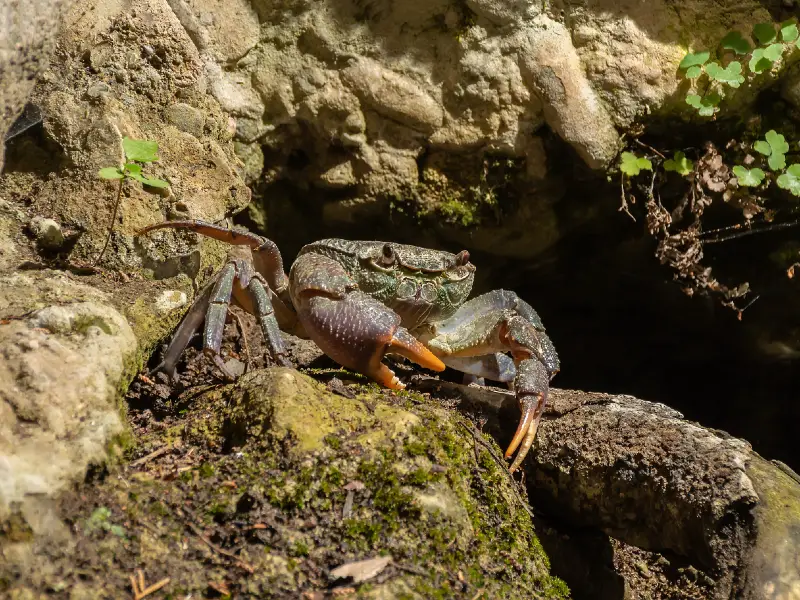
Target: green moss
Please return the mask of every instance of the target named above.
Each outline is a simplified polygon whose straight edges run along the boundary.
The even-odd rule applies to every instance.
[[[419,468],[413,471],[405,478],[406,482],[411,485],[421,486],[435,479],[435,476],[432,475],[428,469]]]
[[[301,540],[297,540],[294,544],[293,548],[291,550],[291,555],[298,557],[304,557],[309,555],[309,547],[307,543]]]
[[[447,221],[456,223],[464,227],[480,224],[481,220],[478,212],[480,206],[472,204],[472,205],[457,199],[451,198],[439,204],[437,208],[439,213],[444,216]]]
[[[228,505],[224,503],[215,502],[210,505],[207,510],[207,513],[213,517],[220,517],[225,515],[228,511]]]
[[[346,519],[343,523],[343,529],[344,539],[359,549],[368,549],[374,547],[380,539],[382,530],[381,524],[370,521],[364,521],[357,519]]]
[[[341,441],[336,435],[330,434],[325,437],[324,440],[332,449],[337,450],[341,449]]]
[[[144,362],[152,353],[158,343],[172,332],[178,324],[188,306],[172,311],[165,315],[160,315],[153,307],[154,295],[149,294],[136,299],[133,304],[122,308],[139,342],[139,347],[135,358],[134,373],[138,372]],[[191,287],[188,280],[181,290],[191,297]]]
[[[167,516],[169,513],[169,509],[160,501],[156,500],[151,503],[149,507],[151,514],[157,515],[163,517]]]
[[[137,543],[103,549],[120,567],[105,579],[118,577],[120,589],[129,584],[123,575],[139,567],[152,574],[180,572],[183,594],[205,594],[209,580],[242,582],[236,597],[295,597],[321,574],[345,561],[363,559],[366,553],[389,554],[399,563],[423,568],[430,576],[391,575],[389,581],[358,587],[359,597],[380,597],[391,586],[391,597],[460,598],[465,584],[456,577],[460,571],[466,580],[466,598],[483,589],[483,598],[565,598],[567,593],[562,583],[548,575],[546,559],[534,534],[529,517],[514,494],[508,474],[480,447],[475,461],[475,443],[457,413],[440,408],[421,395],[392,393],[365,385],[353,401],[330,393],[323,386],[292,370],[273,369],[243,377],[238,384],[211,391],[188,406],[182,428],[155,433],[180,439],[182,451],[205,457],[203,463],[173,479],[141,473],[125,481],[109,477],[104,505],[123,501],[125,510],[112,509],[112,514],[121,514],[139,538]],[[217,426],[217,436],[197,435],[193,421],[224,413],[229,417]],[[234,555],[208,564],[199,534]],[[327,429],[314,445],[296,432],[319,422]],[[252,566],[254,573],[242,580],[237,558]],[[148,436],[147,444],[156,447],[164,441]],[[76,504],[87,518],[85,499]],[[307,406],[301,412],[293,403]],[[366,432],[376,432],[364,442]]]
[[[417,440],[407,440],[404,444],[404,452],[411,456],[421,456],[426,454],[427,448],[424,444]]]

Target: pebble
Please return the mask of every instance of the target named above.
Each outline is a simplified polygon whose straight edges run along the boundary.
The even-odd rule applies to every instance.
[[[60,226],[56,221],[46,218],[40,216],[36,216],[30,221],[29,228],[40,246],[49,250],[56,250],[61,248],[64,242],[64,236]]]
[[[168,121],[182,131],[198,137],[202,135],[205,121],[202,113],[197,109],[185,103],[176,103],[169,106],[166,111],[166,116]]]
[[[224,363],[226,368],[230,374],[237,378],[244,374],[246,366],[244,362],[234,358],[232,358]]]
[[[187,303],[187,294],[178,290],[166,290],[159,295],[154,304],[156,311],[160,314],[166,314],[174,310],[183,306]]]

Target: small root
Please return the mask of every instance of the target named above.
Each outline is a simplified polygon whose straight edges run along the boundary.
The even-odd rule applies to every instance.
[[[130,574],[130,578],[133,595],[133,600],[142,600],[142,599],[166,586],[170,581],[169,577],[163,579],[149,586],[146,586],[143,570],[138,569],[135,576]]]

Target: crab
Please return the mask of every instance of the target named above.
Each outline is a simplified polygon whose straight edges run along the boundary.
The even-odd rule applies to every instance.
[[[257,318],[273,362],[290,367],[280,329],[314,341],[325,354],[343,367],[362,374],[388,388],[402,390],[405,386],[383,361],[385,354],[402,355],[426,369],[442,372],[447,366],[473,377],[505,383],[514,391],[521,411],[520,421],[504,456],[509,459],[517,452],[509,468],[512,473],[519,467],[532,446],[547,399],[550,382],[560,368],[559,358],[537,312],[513,291],[495,290],[468,300],[476,270],[466,249],[457,254],[391,242],[327,239],[304,245],[286,276],[279,248],[273,241],[247,231],[236,230],[201,221],[166,221],[143,228],[137,236],[165,228],[186,229],[232,245],[226,264],[198,296],[175,331],[158,368],[173,376],[180,354],[204,321],[204,352],[227,374],[220,351],[227,314],[232,301]]]

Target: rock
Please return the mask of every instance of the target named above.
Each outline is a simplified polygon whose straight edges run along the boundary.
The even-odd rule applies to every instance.
[[[168,121],[182,131],[190,134],[198,138],[202,136],[204,125],[204,118],[201,112],[195,108],[184,103],[175,103],[167,108],[166,115]]]
[[[750,551],[745,558],[747,579],[740,597],[750,600],[762,598],[795,598],[800,590],[800,568],[797,559],[800,542],[800,477],[789,468],[754,456],[747,465],[746,473],[758,493],[759,501],[754,511],[756,538]]]
[[[443,124],[443,112],[439,103],[423,91],[419,84],[408,78],[384,68],[376,61],[364,58],[359,58],[341,72],[342,79],[362,101],[377,112],[412,128],[430,133]]]
[[[61,516],[75,523],[73,543],[50,547],[34,538],[25,565],[14,584],[37,590],[52,580],[41,564],[69,582],[78,569],[87,593],[117,597],[129,586],[128,573],[120,569],[110,570],[94,558],[108,552],[123,564],[137,564],[153,583],[170,572],[182,592],[195,594],[221,582],[238,596],[307,597],[329,590],[332,576],[346,585],[369,583],[360,590],[374,598],[474,596],[481,588],[489,597],[554,599],[569,597],[563,582],[551,576],[525,507],[503,466],[489,453],[500,450],[458,415],[414,394],[401,395],[360,384],[353,398],[345,397],[293,369],[273,368],[247,373],[237,383],[210,391],[190,402],[178,430],[152,428],[137,441],[145,451],[171,440],[172,452],[154,458],[127,471],[126,475],[81,487],[73,498],[63,498]],[[186,465],[178,478],[152,477],[174,459]],[[343,517],[343,505],[352,494],[350,514]],[[187,543],[172,544],[173,531]],[[0,560],[0,578],[8,569]],[[203,455],[202,462],[187,459]]]
[[[29,229],[36,239],[39,246],[47,250],[58,250],[64,244],[64,237],[60,225],[52,219],[49,219],[39,216],[32,219],[29,225]]]
[[[790,76],[786,77],[782,87],[782,96],[796,108],[800,110],[800,68],[795,68]]]
[[[360,583],[373,578],[386,568],[393,559],[389,556],[347,563],[331,570],[330,576],[333,580],[342,579],[350,579],[354,583]]]
[[[97,170],[123,162],[122,138],[151,139],[159,144],[159,160],[144,167],[144,174],[171,182],[164,197],[133,183],[125,184],[111,246],[115,251],[106,255],[118,265],[139,266],[143,258],[132,233],[144,226],[165,219],[171,205],[183,203],[190,217],[217,220],[246,206],[251,194],[238,172],[244,167],[235,155],[229,123],[218,102],[207,93],[208,79],[196,47],[167,3],[138,0],[128,7],[108,2],[100,7],[89,0],[76,0],[65,16],[59,40],[62,62],[45,70],[29,101],[40,109],[43,117],[43,137],[17,138],[13,168],[6,170],[0,182],[0,194],[10,198],[31,197],[33,214],[44,214],[65,225],[79,227],[84,231],[71,254],[77,260],[94,258],[105,241],[115,199],[116,184],[97,178]],[[131,27],[138,28],[135,36],[121,33]],[[31,165],[39,161],[48,163],[31,171]],[[53,13],[42,8],[43,15]]]
[[[160,315],[164,315],[184,306],[187,302],[187,295],[183,291],[177,290],[166,290],[159,295],[154,304],[154,307]]]
[[[132,374],[138,342],[126,319],[107,304],[107,297],[93,289],[71,283],[54,273],[49,278],[36,280],[24,275],[0,276],[0,315],[14,315],[23,307],[35,309],[27,318],[0,325],[0,428],[0,520],[8,518],[13,506],[31,496],[51,497],[85,476],[88,465],[104,463],[113,441],[124,431],[117,402],[120,383]],[[49,297],[60,297],[60,306],[38,307]]]
[[[3,41],[4,52],[0,58],[0,71],[3,75],[0,87],[0,173],[4,164],[5,137],[14,121],[22,112],[26,101],[41,71],[46,68],[50,57],[55,48],[55,39],[65,13],[71,4],[71,0],[33,0],[29,2],[15,2],[4,7],[4,17],[0,21],[0,37]]]
[[[590,82],[586,77],[579,56],[573,47],[570,33],[563,25],[541,17],[537,22],[516,35],[510,43],[518,48],[521,71],[532,90],[541,98],[546,121],[563,139],[573,146],[590,168],[606,167],[618,152],[620,141],[610,114],[604,105],[598,99]]]
[[[655,551],[668,550],[688,559],[692,564],[714,574],[713,598],[762,598],[770,594],[789,599],[800,584],[800,565],[789,557],[800,552],[800,477],[767,461],[754,453],[747,442],[684,420],[681,414],[663,405],[647,402],[630,396],[551,390],[551,403],[540,426],[526,473],[529,493],[534,505],[574,527],[598,529],[628,544]],[[466,397],[465,405],[477,404],[498,420],[515,411],[513,395],[448,384]]]
[[[542,10],[542,4],[533,0],[503,0],[499,1],[491,0],[467,0],[467,4],[471,10],[495,24],[500,25],[505,25],[513,23],[516,21],[523,21],[538,16]]]

